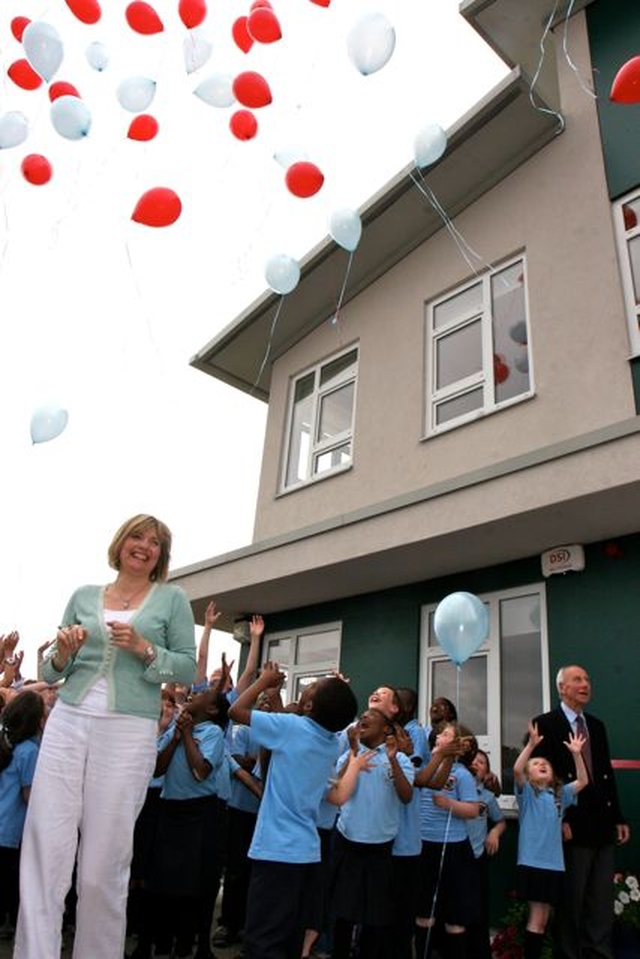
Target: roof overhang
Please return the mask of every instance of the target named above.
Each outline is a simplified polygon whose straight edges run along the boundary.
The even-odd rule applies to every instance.
[[[551,140],[558,131],[557,116],[534,108],[529,97],[530,82],[517,67],[447,131],[447,148],[441,160],[421,173],[412,162],[359,209],[364,232],[352,260],[343,306],[444,226],[442,218],[424,194],[424,184],[431,189],[450,218],[457,215]],[[295,290],[287,295],[274,330],[273,321],[281,296],[267,290],[191,360],[193,366],[225,382],[264,400],[269,396],[272,362],[335,313],[335,305],[345,278],[349,254],[327,236],[301,260],[301,279]],[[541,104],[548,112],[557,109],[557,96]],[[540,5],[532,0],[516,5],[519,9]],[[269,363],[262,362],[268,348]]]

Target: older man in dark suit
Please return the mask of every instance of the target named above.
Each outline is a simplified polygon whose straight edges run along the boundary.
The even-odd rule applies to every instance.
[[[572,755],[564,744],[571,732],[585,736],[586,740],[583,755],[589,774],[589,783],[579,795],[577,804],[567,810],[563,824],[566,875],[564,900],[558,911],[563,959],[612,959],[611,934],[613,919],[613,901],[614,843],[622,844],[629,840],[630,832],[620,809],[605,727],[601,721],[584,710],[591,698],[591,683],[586,670],[576,664],[559,669],[556,682],[561,701],[557,708],[534,719],[540,734],[544,737],[535,753],[549,759],[558,776],[566,782],[576,777]]]

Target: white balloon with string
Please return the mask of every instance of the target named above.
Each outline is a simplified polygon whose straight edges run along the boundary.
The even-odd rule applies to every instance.
[[[23,47],[28,61],[34,70],[47,82],[51,80],[61,65],[64,57],[64,50],[62,40],[55,27],[43,21],[32,21],[25,29],[22,36]]]
[[[0,149],[8,149],[19,145],[26,140],[29,132],[29,124],[25,115],[19,111],[9,111],[0,118]]]
[[[142,76],[131,76],[122,81],[118,86],[117,91],[117,99],[121,106],[129,112],[138,113],[145,111],[152,104],[156,91],[156,82],[148,77]]]

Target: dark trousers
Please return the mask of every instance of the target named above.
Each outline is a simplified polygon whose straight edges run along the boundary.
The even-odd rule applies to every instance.
[[[20,852],[19,848],[0,846],[0,925],[7,920],[13,927],[16,923],[19,903],[19,866]]]
[[[613,921],[613,891],[612,876],[614,872],[614,848],[611,844],[599,847],[578,846],[568,842],[564,847],[565,859],[565,877],[563,901],[558,913],[562,953],[563,959],[612,959],[611,937]]]
[[[253,813],[231,807],[227,808],[227,851],[220,919],[220,923],[232,932],[237,934],[245,925],[247,900],[251,871],[251,863],[248,857],[248,852],[252,839],[257,816]]]
[[[314,883],[312,864],[285,863],[269,861],[253,860],[247,906],[247,916],[243,943],[247,959],[300,959],[304,937],[305,923],[307,912],[306,899]]]

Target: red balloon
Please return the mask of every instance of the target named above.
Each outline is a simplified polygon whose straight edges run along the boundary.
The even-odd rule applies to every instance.
[[[613,81],[610,93],[610,98],[613,102],[631,104],[640,102],[640,56],[635,56],[628,61],[620,68]]]
[[[128,138],[139,141],[150,141],[157,135],[159,128],[158,122],[153,116],[146,114],[139,114],[132,120],[127,134]]]
[[[269,0],[254,0],[250,7],[250,11],[253,11],[257,9],[264,8],[272,9],[272,5]]]
[[[502,384],[507,380],[510,374],[510,369],[502,354],[494,354],[493,358],[494,368],[494,379],[496,384]]]
[[[259,73],[252,71],[247,71],[239,74],[234,80],[232,86],[233,93],[238,101],[244,106],[250,108],[258,108],[266,106],[272,102],[272,96],[268,83]]]
[[[179,0],[178,12],[183,24],[189,29],[195,28],[203,22],[207,14],[206,0]]]
[[[311,2],[319,6],[327,8],[330,4],[331,0],[311,0]]]
[[[9,77],[16,85],[25,90],[34,90],[41,86],[43,81],[41,76],[34,70],[26,59],[20,59],[13,62],[8,68],[7,72]]]
[[[19,16],[12,19],[11,24],[11,31],[18,42],[22,42],[22,38],[24,31],[31,21],[28,17]]]
[[[34,185],[44,185],[51,179],[52,173],[52,168],[48,159],[42,155],[36,154],[31,154],[24,157],[21,164],[21,170],[25,180]]]
[[[258,129],[258,123],[253,113],[248,110],[240,110],[233,113],[230,119],[229,123],[231,131],[236,138],[245,141],[254,138]]]
[[[182,210],[182,205],[179,197],[171,188],[157,187],[148,191],[141,196],[132,214],[131,219],[138,223],[154,227],[162,227],[170,225],[178,219]]]
[[[253,45],[254,41],[248,31],[248,17],[242,16],[235,20],[232,26],[232,35],[235,43],[242,52],[248,53]]]
[[[265,44],[276,42],[281,39],[282,35],[281,28],[278,19],[270,8],[264,7],[258,7],[251,12],[248,18],[247,29],[251,37],[258,42]]]
[[[140,0],[135,0],[127,6],[125,13],[127,22],[131,28],[136,32],[145,35],[150,35],[162,32],[164,30],[164,26],[160,18],[152,6]]]
[[[101,17],[101,11],[100,4],[95,0],[66,0],[67,5],[74,15],[82,22],[86,24],[93,24],[98,22]]]
[[[81,98],[77,88],[71,83],[64,81],[57,81],[49,85],[48,94],[51,102],[62,96],[74,96],[78,98]]]
[[[301,198],[307,198],[312,196],[320,190],[324,182],[324,176],[320,169],[313,163],[306,161],[300,161],[293,164],[288,168],[285,178],[286,185],[290,192],[294,195]]]

